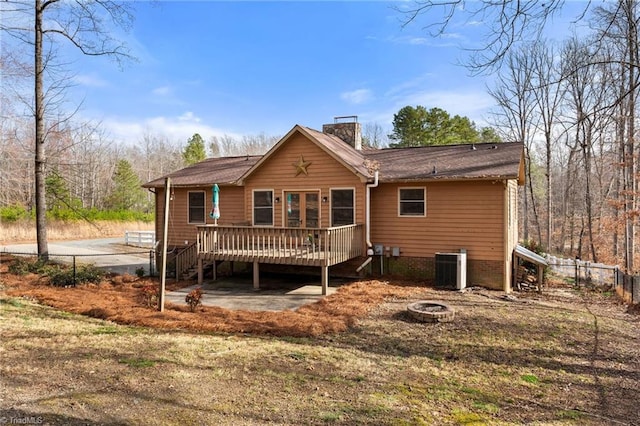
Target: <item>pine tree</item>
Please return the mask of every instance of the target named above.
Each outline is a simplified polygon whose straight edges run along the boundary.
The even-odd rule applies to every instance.
[[[206,158],[205,144],[203,138],[196,132],[187,142],[187,144],[182,153],[182,155],[185,165],[191,165],[201,161]]]
[[[144,203],[145,199],[139,178],[135,173],[129,161],[122,159],[117,162],[113,177],[114,187],[108,199],[107,205],[111,208],[117,210],[132,210],[139,209]]]

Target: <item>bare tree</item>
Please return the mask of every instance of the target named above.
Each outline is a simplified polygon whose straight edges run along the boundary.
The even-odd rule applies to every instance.
[[[369,122],[364,125],[362,135],[363,146],[374,148],[379,148],[387,146],[389,144],[389,140],[387,134],[379,123],[375,122]]]
[[[618,75],[623,77],[619,82],[618,96],[608,105],[619,107],[616,119],[618,130],[618,139],[621,163],[621,187],[619,192],[621,196],[624,226],[624,246],[625,268],[630,273],[635,272],[634,258],[636,250],[636,220],[638,213],[638,182],[636,177],[638,170],[635,138],[636,134],[636,105],[640,83],[640,62],[638,26],[640,19],[639,5],[634,0],[620,0],[615,3],[596,8],[593,21],[598,49],[614,52],[606,58],[607,63],[618,65]]]
[[[1,2],[0,11],[5,19],[0,24],[0,30],[21,42],[33,47],[33,70],[34,82],[33,113],[35,128],[35,193],[37,244],[39,257],[48,258],[48,242],[47,238],[45,185],[46,161],[45,145],[51,129],[47,127],[47,110],[53,101],[59,101],[64,94],[65,86],[61,85],[61,80],[50,82],[48,89],[45,89],[45,73],[51,76],[51,72],[61,65],[56,60],[55,49],[58,43],[69,42],[87,56],[110,56],[118,60],[129,57],[124,45],[111,36],[110,26],[114,25],[126,29],[132,21],[131,3],[121,3],[109,0],[90,1],[78,0],[73,1],[49,0],[14,0]]]
[[[534,130],[536,126],[534,113],[535,101],[532,92],[533,67],[531,61],[531,57],[525,49],[521,51],[512,51],[507,55],[505,72],[498,76],[497,88],[489,89],[489,93],[496,101],[498,106],[494,114],[494,124],[501,132],[506,140],[522,141],[525,145],[526,169],[529,187],[525,187],[523,199],[523,207],[521,216],[523,223],[523,233],[524,239],[529,239],[529,200],[534,211],[534,219],[538,224],[537,228],[538,242],[541,237],[531,179],[531,149],[533,144]]]
[[[536,108],[539,117],[538,124],[538,129],[543,135],[545,147],[546,213],[546,247],[549,251],[552,246],[553,225],[552,216],[552,158],[555,135],[553,133],[563,96],[563,88],[557,62],[557,56],[552,43],[541,40],[530,46],[532,73],[532,92],[535,100]]]
[[[214,157],[223,156],[261,155],[265,153],[280,140],[280,136],[270,136],[263,133],[255,135],[244,135],[239,139],[229,135],[217,136],[213,136],[209,144],[209,148]]]
[[[458,23],[481,23],[485,31],[481,39],[483,40],[480,46],[462,46],[471,52],[471,57],[466,65],[474,72],[478,73],[500,67],[508,52],[516,48],[524,40],[533,40],[540,39],[546,25],[562,10],[564,0],[550,0],[546,1],[532,0],[480,0],[476,1],[454,0],[415,0],[395,7],[403,16],[404,26],[417,21],[435,37],[446,35],[450,27]],[[583,18],[591,6],[589,1],[574,19],[577,21]]]

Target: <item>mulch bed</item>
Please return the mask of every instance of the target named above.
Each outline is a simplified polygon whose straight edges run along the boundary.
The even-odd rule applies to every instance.
[[[168,329],[178,329],[201,332],[245,333],[284,336],[303,337],[342,332],[354,325],[358,318],[365,316],[371,309],[390,297],[408,297],[421,289],[414,283],[410,285],[392,285],[386,282],[374,280],[356,282],[342,286],[333,294],[311,304],[302,306],[297,311],[261,312],[223,309],[218,307],[200,306],[193,312],[186,306],[166,303],[164,313],[146,305],[142,296],[142,288],[147,285],[158,286],[158,279],[115,276],[96,284],[88,284],[65,288],[50,286],[46,278],[35,274],[13,275],[8,272],[8,266],[13,260],[7,256],[0,260],[0,284],[4,285],[4,293],[9,296],[29,298],[42,304],[66,311],[98,318],[122,324]],[[180,282],[172,285],[170,290],[190,285],[194,282]]]

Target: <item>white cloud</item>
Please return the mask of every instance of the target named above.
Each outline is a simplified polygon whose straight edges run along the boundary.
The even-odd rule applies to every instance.
[[[465,41],[466,39],[462,34],[454,32],[447,32],[436,36],[410,35],[388,37],[385,41],[394,44],[418,46],[422,48],[427,47],[442,48],[459,47],[461,42]]]
[[[202,120],[199,117],[195,116],[194,112],[188,111],[187,111],[180,116],[178,118],[179,121],[186,122],[198,123]]]
[[[466,25],[472,27],[479,27],[485,25],[485,22],[480,20],[471,20],[467,22]]]
[[[171,94],[172,90],[171,87],[167,86],[162,86],[152,90],[152,92],[154,95],[161,96],[166,96],[170,94]]]
[[[410,37],[407,39],[407,43],[413,45],[425,45],[429,44],[430,40],[424,37]]]
[[[373,92],[369,89],[358,89],[348,92],[344,92],[340,95],[341,99],[349,103],[354,104],[362,104],[367,102],[373,99]]]
[[[73,82],[81,86],[94,87],[103,87],[107,86],[107,82],[103,79],[99,77],[94,74],[77,75],[72,78]]]
[[[452,32],[448,32],[450,33],[443,33],[442,35],[438,36],[443,39],[456,40],[462,40],[467,38],[462,35],[463,34]]]
[[[389,91],[395,90],[382,109],[365,111],[360,114],[362,121],[376,122],[384,127],[392,128],[393,117],[400,109],[408,105],[413,106],[421,105],[428,109],[436,107],[443,109],[448,112],[451,116],[458,115],[467,117],[481,127],[487,125],[487,114],[490,108],[496,105],[492,97],[481,90],[458,88],[447,90],[415,90],[413,84],[408,84],[401,90],[397,88]]]
[[[420,105],[424,106],[428,109],[436,107],[446,110],[452,116],[456,115],[465,116],[478,124],[486,122],[485,116],[489,108],[495,106],[495,101],[489,94],[484,91],[478,90],[468,90],[462,88],[453,90],[430,91],[426,90],[409,94],[399,99],[396,105],[400,108],[407,105]]]
[[[392,87],[387,90],[384,96],[387,98],[394,97],[409,92],[416,90],[416,88],[425,87],[429,79],[433,78],[435,74],[430,72],[426,72],[410,80],[403,82]]]
[[[140,141],[145,133],[155,134],[165,136],[169,141],[177,143],[185,143],[194,133],[198,133],[207,141],[214,136],[219,136],[228,135],[234,137],[239,137],[241,136],[232,132],[203,123],[201,119],[197,117],[191,112],[186,112],[180,116],[174,117],[159,116],[146,118],[134,121],[127,120],[120,117],[115,117],[104,119],[101,123],[102,126],[115,141],[135,144]]]

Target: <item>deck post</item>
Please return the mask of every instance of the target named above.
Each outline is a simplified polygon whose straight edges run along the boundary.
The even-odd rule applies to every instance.
[[[536,265],[537,267],[537,272],[538,288],[538,292],[541,293],[544,279],[544,267],[541,265]]]
[[[328,271],[329,267],[327,265],[323,265],[321,268],[321,279],[322,291],[322,295],[325,296],[328,294],[328,279],[329,275]]]
[[[202,257],[198,256],[197,265],[197,279],[198,285],[202,285],[203,281],[203,261]]]
[[[259,264],[256,260],[253,263],[253,289],[258,291],[259,287]]]

